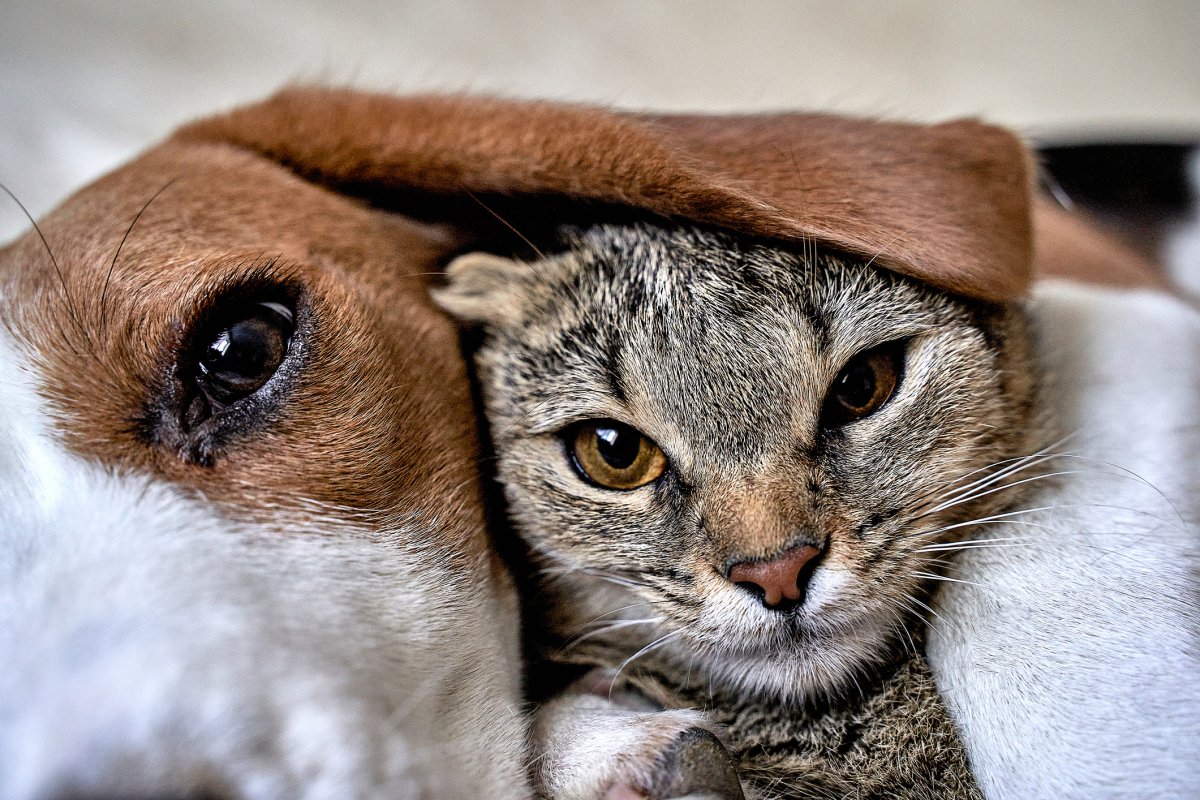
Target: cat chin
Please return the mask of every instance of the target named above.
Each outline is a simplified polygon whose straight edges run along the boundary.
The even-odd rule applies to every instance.
[[[835,696],[854,688],[857,677],[882,663],[890,653],[897,630],[893,616],[864,608],[853,614],[817,614],[801,609],[795,617],[768,613],[736,591],[709,598],[700,618],[670,620],[661,597],[647,597],[608,578],[572,571],[567,578],[543,586],[551,610],[551,624],[566,641],[610,639],[591,632],[612,624],[612,640],[639,658],[663,658],[697,676],[702,674],[714,685],[740,692],[752,692],[790,705]]]
[[[685,643],[671,649],[686,663],[700,664],[712,683],[739,693],[751,693],[772,698],[781,703],[796,704],[837,696],[854,689],[859,676],[879,665],[887,658],[895,628],[885,623],[868,620],[833,637],[799,636],[792,642],[782,644],[776,639],[764,642],[760,649],[743,639],[735,653],[720,645],[708,642],[690,647]],[[694,658],[698,651],[702,659]]]

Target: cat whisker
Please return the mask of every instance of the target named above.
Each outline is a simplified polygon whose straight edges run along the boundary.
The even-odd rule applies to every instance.
[[[944,625],[952,629],[959,629],[958,625],[951,622],[937,612],[930,606],[918,598],[910,594],[905,594],[906,598],[912,603],[929,612],[930,614]],[[932,621],[924,617],[914,610],[927,626],[931,632],[936,630]]]
[[[631,609],[649,605],[658,605],[665,604],[667,601],[658,601],[649,600],[635,603],[634,603],[604,612],[584,623],[583,627],[592,625],[605,618]]]
[[[1178,527],[1172,522],[1146,510],[1112,504],[1088,503],[1064,503],[1050,506],[1043,506],[1027,509],[1022,509],[926,530],[918,530],[907,534],[906,538],[913,539],[927,538],[949,530],[976,525],[1019,525],[1024,527],[1054,530],[1054,526],[1048,524],[1016,519],[1014,517],[1031,513],[1061,511],[1082,508],[1101,508],[1117,510],[1136,515],[1147,517],[1156,522],[1173,527]],[[1085,536],[1090,537],[1110,535],[1127,537],[1131,539],[1142,539],[1152,534],[1148,531],[1140,534],[1130,529],[1109,531],[1099,531],[1091,530],[1078,532],[1064,531],[1054,531],[1055,540],[1076,536]]]
[[[922,555],[919,550],[917,554],[922,566],[943,570],[943,574],[947,571],[961,570],[961,566],[957,561],[950,559],[944,555]]]
[[[573,575],[582,574],[629,589],[637,589],[646,588],[644,584],[625,577],[610,573],[591,567],[582,567],[557,563],[552,566],[541,566],[537,568],[538,575],[547,576],[558,581],[564,580]],[[534,547],[535,552],[543,557],[557,562],[557,558],[546,550]]]
[[[629,578],[604,571],[594,567],[586,566],[577,566],[564,562],[559,555],[546,547],[532,542],[528,542],[529,548],[544,561],[537,567],[539,574],[568,576],[572,574],[582,574],[597,578],[629,588],[644,588],[642,584]]]
[[[655,617],[646,619],[621,621],[608,624],[586,632],[576,637],[562,647],[562,652],[566,652],[589,639],[622,629],[635,626],[652,625],[660,625],[665,621],[666,617]]]
[[[1004,477],[1034,466],[1052,458],[1059,457],[1068,454],[1052,452],[1074,435],[1068,435],[1040,450],[1030,454],[1002,459],[980,467],[972,469],[956,476],[940,488],[931,490],[913,499],[911,504],[918,505],[941,491],[940,500],[951,494],[971,490],[983,482]],[[965,479],[987,470],[987,474],[969,483],[960,483]]]
[[[643,588],[643,585],[637,582],[616,576],[601,573],[591,570],[582,570],[583,573],[612,584],[632,589]]]
[[[907,538],[924,538],[960,528],[976,525],[1009,523],[1044,528],[1049,528],[1050,526],[1040,523],[1012,519],[1012,517],[1043,511],[1054,510],[1057,506],[1043,506],[1034,508],[1017,510],[951,524],[927,530],[920,531],[909,534]]]
[[[1179,523],[1186,529],[1188,524],[1171,499],[1160,489],[1140,475],[1114,463],[1072,453],[1055,453],[1041,458],[1037,463],[1043,463],[1052,458],[1072,459],[1091,462],[1116,470],[1116,472],[1077,470],[1064,470],[1032,476],[984,491],[974,491],[968,494],[959,493],[914,517],[914,521],[940,512],[952,507],[1028,483],[1049,478],[1067,475],[1094,474],[1133,481],[1142,484],[1156,493],[1171,509]],[[1145,510],[1119,506],[1105,506],[1101,504],[1072,504],[1081,507],[1110,507],[1148,516],[1178,529],[1179,525],[1174,521],[1167,520]],[[1030,464],[1011,470],[1009,476],[1034,464]],[[982,489],[989,485],[985,483],[976,489]],[[1055,506],[1060,509],[1066,506]]]
[[[1025,548],[1036,540],[1023,537],[1012,537],[993,545],[993,540],[980,540],[932,545],[918,550],[918,552],[934,551],[949,552],[984,549]],[[1100,556],[1110,556],[1116,558],[1120,558],[1153,570],[1153,566],[1132,555],[1126,550],[1100,547],[1086,542],[1077,543],[1058,541],[1058,546],[1079,547],[1094,551]],[[1112,532],[1118,534],[1122,532]]]
[[[963,485],[956,485],[934,498],[948,503],[952,503],[960,498],[973,495],[1001,481],[1025,471],[1042,465],[1058,457],[1060,454],[1040,454],[1035,456],[1019,458],[1000,469]]]
[[[984,482],[1020,471],[1038,463],[1043,463],[1048,460],[1061,456],[1065,453],[1056,449],[1066,442],[1067,436],[1052,444],[1033,452],[998,460],[984,466],[963,473],[955,478],[955,490],[966,489]],[[987,473],[968,483],[960,483],[965,479],[981,472]]]
[[[614,674],[610,685],[609,694],[610,698],[622,671],[636,660],[663,646],[672,639],[683,634],[685,629],[679,629],[666,634],[640,649],[622,663],[618,668]]]
[[[906,602],[899,607],[907,614],[910,614],[918,619],[926,629],[932,634],[935,630],[931,622],[927,616],[923,614],[910,603]]]
[[[1125,477],[1143,485],[1155,492],[1172,510],[1183,527],[1180,529],[1187,530],[1188,522],[1168,495],[1148,480],[1136,472],[1113,462],[1077,454],[1063,454],[1063,457],[1092,462],[1119,471],[1123,475],[1114,477]]]
[[[1089,529],[1077,531],[1055,531],[1053,542],[1056,545],[1095,547],[1089,543],[1097,537],[1116,536],[1131,542],[1144,540],[1152,535],[1153,531],[1133,532],[1127,529],[1103,531]],[[1005,536],[1003,537],[990,537],[942,542],[933,542],[916,549],[915,552],[924,552],[933,550],[948,549],[961,545],[987,544],[995,542],[1017,542],[1029,544],[1046,543],[1045,539],[1028,536]],[[1024,525],[1031,527],[1052,527],[1033,523],[1009,520],[1007,524]],[[1082,542],[1072,542],[1071,539],[1086,539]],[[1093,548],[1107,552],[1111,552],[1102,548]]]
[[[1025,546],[1032,540],[1022,537],[1002,537],[1004,538],[991,539],[969,540],[957,542],[938,543],[918,548],[916,552],[922,553],[931,552],[954,552],[959,550],[976,549],[995,547]]]
[[[581,574],[589,576],[614,585],[629,589],[634,589],[643,588],[643,585],[635,581],[619,576],[602,572],[598,570],[590,568],[565,568],[558,570],[560,579],[564,579],[575,574]]]
[[[919,652],[912,637],[905,619],[899,608],[888,606],[888,610],[891,616],[889,627],[893,630],[897,632],[897,640],[903,643],[907,641],[907,647],[906,652],[915,655]],[[900,639],[902,634],[903,640]]]
[[[957,583],[983,588],[983,585],[976,582],[966,580],[922,571],[915,571],[911,573],[917,577],[929,580],[941,581]]]
[[[1031,476],[994,488],[972,493],[966,496],[958,497],[943,502],[929,510],[917,515],[914,519],[920,519],[931,516],[945,510],[995,494],[999,492],[1010,490],[1022,485],[1062,476],[1081,474],[1087,474],[1081,470],[1060,470],[1058,471]]]

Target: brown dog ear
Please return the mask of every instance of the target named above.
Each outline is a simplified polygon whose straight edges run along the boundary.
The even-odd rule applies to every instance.
[[[446,96],[394,97],[333,90],[292,89],[262,103],[193,124],[176,135],[182,138],[225,142],[263,154],[324,185],[377,197],[385,191],[444,199],[458,197],[513,200],[506,209],[537,201],[538,215],[553,214],[553,203],[595,203],[725,228],[805,246],[814,242],[965,296],[1001,301],[1022,294],[1031,281],[1031,158],[1019,139],[1007,131],[969,120],[928,127],[809,114],[734,116],[651,116],[551,103]]]

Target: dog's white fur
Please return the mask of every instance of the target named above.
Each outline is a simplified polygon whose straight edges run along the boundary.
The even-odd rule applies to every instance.
[[[944,587],[928,651],[941,688],[963,728],[973,767],[989,800],[1048,798],[1190,798],[1200,796],[1200,463],[1200,314],[1184,303],[1159,293],[1104,290],[1049,282],[1038,287],[1034,306],[1051,381],[1046,394],[1070,437],[1057,451],[1074,455],[1047,461],[1036,473],[1065,473],[1047,481],[1029,506],[1049,509],[980,531],[981,548],[960,553],[957,576],[972,583],[951,583]]]
[[[419,519],[382,535],[344,526],[332,531],[312,518],[253,524],[228,520],[199,498],[132,476],[117,475],[69,454],[55,439],[52,420],[44,414],[31,354],[0,331],[0,655],[0,799],[195,796],[205,791],[249,799],[522,797],[501,748],[484,747],[493,735],[519,742],[524,730],[510,701],[511,653],[489,610],[473,607],[479,594],[428,545]]]

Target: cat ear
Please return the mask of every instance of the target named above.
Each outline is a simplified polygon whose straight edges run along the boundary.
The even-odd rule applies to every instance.
[[[518,252],[506,244],[529,244],[567,219],[586,222],[631,211],[663,219],[712,225],[804,248],[814,243],[959,294],[985,300],[1007,300],[1023,293],[1032,279],[1031,191],[1035,164],[1021,139],[1007,130],[968,120],[930,126],[804,113],[740,115],[645,115],[567,104],[456,96],[395,97],[328,89],[289,89],[266,101],[184,127],[176,136],[246,149],[285,165],[298,175],[402,213],[450,223],[495,252]],[[504,239],[499,248],[484,240],[498,231]]]
[[[472,252],[457,258],[446,267],[446,285],[431,291],[433,301],[449,314],[463,322],[492,325],[513,323],[520,318],[524,305],[524,296],[520,289],[531,272],[531,267],[523,262],[483,252]]]

